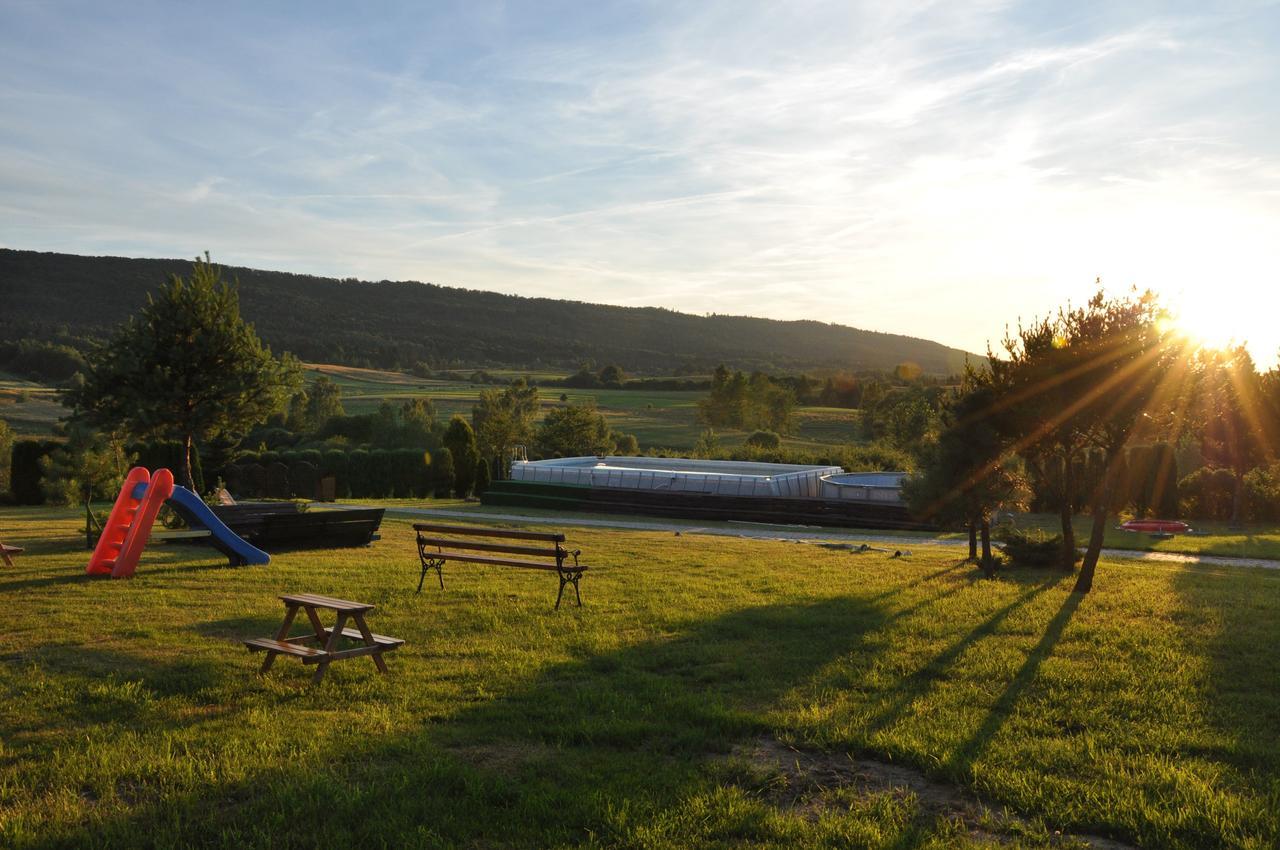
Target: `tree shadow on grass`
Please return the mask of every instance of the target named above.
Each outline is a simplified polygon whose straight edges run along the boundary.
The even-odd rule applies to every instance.
[[[196,835],[217,835],[224,845],[310,846],[316,843],[380,846],[540,846],[575,843],[632,829],[636,822],[681,805],[690,795],[715,789],[714,773],[734,746],[771,731],[763,711],[823,666],[852,651],[886,622],[887,611],[860,599],[832,598],[808,603],[755,607],[704,621],[676,635],[548,667],[524,688],[465,706],[449,718],[428,719],[410,732],[387,738],[344,738],[341,749],[310,753],[301,762],[260,769],[243,782],[213,783],[182,799],[167,798],[162,806],[133,806],[128,816],[95,825],[95,839],[123,845],[139,842],[139,828],[148,828],[148,841],[184,843]],[[241,622],[219,622],[214,628],[240,628]],[[315,693],[311,700],[330,701],[334,694]]]
[[[43,648],[14,660],[18,665],[34,664],[31,687],[44,688],[45,674],[56,674],[60,696],[55,714],[24,717],[16,710],[6,723],[7,732],[16,734],[115,724],[147,730],[158,721],[169,727],[176,725],[166,712],[156,713],[158,703],[177,697],[185,708],[220,701],[228,684],[228,672],[225,666],[207,658],[154,659],[137,654],[83,645],[63,645]],[[19,701],[30,677],[15,679],[17,691],[11,698]],[[201,718],[193,716],[187,722],[196,722]]]
[[[1061,575],[1033,578],[1034,583],[1012,601],[997,610],[910,675],[906,676],[894,690],[894,696],[879,710],[873,714],[866,724],[866,735],[868,739],[899,721],[909,706],[928,694],[937,682],[950,674],[955,664],[966,651],[982,640],[995,634],[1001,625],[1014,613],[1054,586],[1064,581]],[[1021,577],[1011,580],[1027,584],[1028,578]]]
[[[1065,629],[1084,597],[1076,593],[1068,593],[1061,607],[1045,628],[1045,632],[990,709],[980,725],[952,754],[943,767],[946,772],[966,782],[972,781],[972,766],[1006,722],[1024,693],[1034,680],[1042,663],[1048,658],[1060,640]]]
[[[1205,713],[1212,726],[1235,745],[1222,748],[1221,755],[1245,767],[1262,769],[1273,775],[1280,775],[1280,725],[1276,718],[1280,707],[1280,654],[1275,650],[1280,643],[1280,577],[1268,571],[1241,569],[1220,576],[1182,569],[1174,577],[1174,588],[1183,596],[1187,612],[1179,617],[1183,639],[1191,653],[1207,662]]]

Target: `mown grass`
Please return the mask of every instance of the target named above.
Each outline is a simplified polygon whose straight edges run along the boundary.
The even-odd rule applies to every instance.
[[[1095,593],[1081,600],[1058,573],[1026,572],[987,582],[943,551],[895,559],[798,544],[594,530],[571,532],[594,569],[583,581],[585,607],[552,611],[555,579],[538,572],[447,566],[446,589],[413,594],[417,571],[409,522],[391,519],[372,548],[281,554],[266,568],[228,568],[200,547],[151,546],[134,581],[88,580],[69,511],[3,509],[0,529],[29,551],[0,580],[7,618],[0,640],[0,846],[350,846],[887,847],[1064,846],[1053,830],[1104,834],[1148,847],[1273,847],[1280,836],[1280,574],[1103,562]],[[283,658],[265,679],[238,639],[272,633],[283,611],[275,595],[299,589],[374,602],[373,629],[407,639],[384,678],[364,658],[336,665],[316,690],[300,665]],[[783,740],[806,751],[851,752],[910,765],[1025,817],[977,825],[929,807],[916,795],[820,783],[779,792],[788,776],[743,754],[761,738]]]
[[[1149,534],[1124,531],[1118,527],[1124,518],[1111,517],[1106,530],[1104,544],[1106,548],[1247,558],[1280,559],[1280,527],[1263,523],[1248,523],[1240,527],[1232,527],[1226,522],[1186,520],[1196,533],[1164,538]],[[1020,514],[1015,519],[1016,526],[1022,529],[1038,530],[1048,535],[1059,534],[1061,530],[1060,519],[1054,514]],[[1075,519],[1075,528],[1081,544],[1086,543],[1092,521],[1089,516],[1082,515]]]

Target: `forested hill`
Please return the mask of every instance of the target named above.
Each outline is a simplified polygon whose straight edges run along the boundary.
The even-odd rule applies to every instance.
[[[501,294],[411,282],[363,282],[227,266],[223,279],[239,279],[242,312],[275,351],[290,351],[304,360],[402,369],[424,362],[435,368],[490,366],[575,368],[583,362],[616,363],[632,373],[704,372],[723,362],[735,368],[774,371],[829,369],[889,369],[912,361],[927,373],[948,374],[961,370],[966,353],[926,340],[811,321],[783,321],[727,315],[696,316],[658,308],[631,308]],[[83,256],[0,249],[0,333],[10,340],[28,338],[72,343],[102,338],[145,302],[145,296],[172,273],[189,276],[191,261]]]

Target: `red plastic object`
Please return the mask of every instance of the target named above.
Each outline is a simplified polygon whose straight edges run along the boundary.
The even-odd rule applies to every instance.
[[[1183,533],[1190,530],[1190,526],[1182,521],[1151,519],[1147,520],[1130,520],[1121,524],[1120,529],[1136,532],[1169,533]]]
[[[152,475],[148,486],[131,524],[127,535],[115,560],[111,573],[112,578],[127,578],[133,575],[138,561],[150,535],[152,526],[160,509],[173,492],[174,486],[172,471],[161,468]]]
[[[130,469],[85,571],[91,575],[110,575],[126,539],[142,500],[135,492],[139,485],[148,485],[151,476],[147,469],[139,467]]]

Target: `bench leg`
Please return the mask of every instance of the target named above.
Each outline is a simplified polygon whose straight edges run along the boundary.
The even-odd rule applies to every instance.
[[[582,606],[579,589],[579,583],[582,573],[578,571],[565,570],[559,572],[560,585],[555,606],[557,611],[562,600],[563,593],[566,585],[572,583],[574,589],[578,607]]]
[[[373,637],[364,620],[363,615],[358,613],[353,613],[352,617],[360,632],[366,645],[371,646],[377,646],[376,642]],[[377,668],[381,673],[386,674],[388,669],[382,657],[382,651],[377,651],[370,654]]]
[[[295,604],[288,604],[286,614],[282,625],[278,630],[275,639],[279,641],[285,641],[298,611],[298,606]],[[269,649],[260,668],[260,675],[265,675],[271,668],[278,653]]]
[[[335,626],[329,634],[324,647],[326,653],[332,654],[336,649],[348,616],[345,612],[339,612]],[[312,685],[318,685],[324,676],[331,661],[327,658],[318,663],[316,671],[312,678]],[[306,605],[306,610],[315,627],[323,632],[314,608]]]
[[[423,561],[422,570],[418,587],[416,592],[420,593],[428,571],[433,568],[436,570],[441,590],[444,589],[441,566],[442,568],[443,560],[428,559]]]

